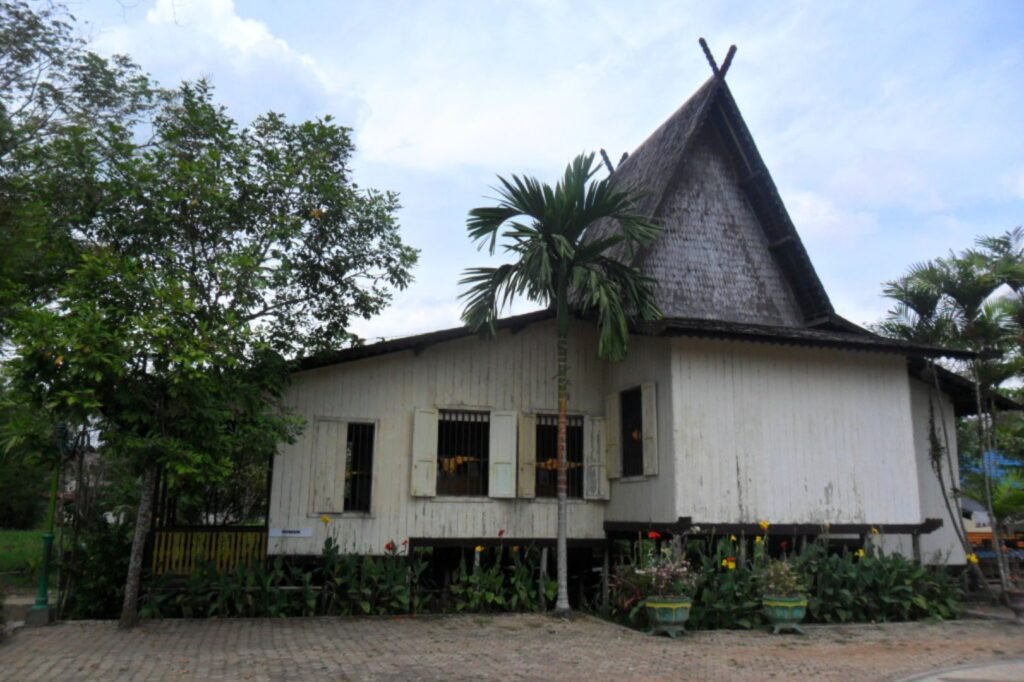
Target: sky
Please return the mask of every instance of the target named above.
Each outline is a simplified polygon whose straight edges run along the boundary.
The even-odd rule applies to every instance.
[[[909,265],[971,246],[976,236],[1000,234],[1024,221],[1024,2],[649,2],[538,0],[387,1],[233,0],[71,0],[69,7],[95,52],[128,54],[165,86],[204,76],[214,84],[219,99],[242,124],[271,109],[298,121],[329,115],[355,132],[354,179],[361,186],[399,192],[403,240],[421,250],[413,284],[380,316],[352,327],[369,341],[459,326],[458,279],[463,269],[495,262],[466,239],[465,221],[469,209],[491,204],[496,176],[517,173],[555,181],[568,161],[581,152],[606,148],[613,160],[634,149],[711,75],[697,40],[703,35],[720,61],[731,43],[739,46],[727,81],[837,312],[861,325],[881,319],[888,306],[880,294],[882,283],[902,275]],[[536,308],[522,301],[510,313]]]

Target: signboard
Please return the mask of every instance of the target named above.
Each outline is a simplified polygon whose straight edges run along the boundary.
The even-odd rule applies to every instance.
[[[313,528],[269,528],[269,537],[273,538],[278,537],[296,537],[309,538],[313,537]]]

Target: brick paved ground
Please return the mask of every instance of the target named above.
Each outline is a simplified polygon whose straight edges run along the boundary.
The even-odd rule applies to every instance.
[[[1001,621],[967,620],[960,622],[808,627],[806,636],[731,631],[692,633],[676,640],[647,636],[584,615],[568,623],[539,615],[445,616],[415,618],[155,621],[128,632],[120,632],[112,622],[80,622],[17,631],[0,649],[0,678],[12,680],[150,680],[469,679],[663,679],[766,680],[771,679],[884,680],[966,663],[1024,657],[1024,627]]]

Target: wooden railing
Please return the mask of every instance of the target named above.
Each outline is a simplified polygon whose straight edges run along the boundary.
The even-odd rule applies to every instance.
[[[180,576],[190,575],[203,564],[212,562],[220,572],[232,572],[240,566],[256,561],[264,561],[267,555],[267,532],[264,526],[231,526],[209,527],[196,526],[192,527],[172,527],[158,528],[153,531],[151,557],[151,568],[154,575],[173,573]]]

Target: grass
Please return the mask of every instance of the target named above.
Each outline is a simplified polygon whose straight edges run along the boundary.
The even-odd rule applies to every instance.
[[[33,586],[35,570],[41,562],[42,540],[43,530],[0,530],[0,587],[29,588]]]

